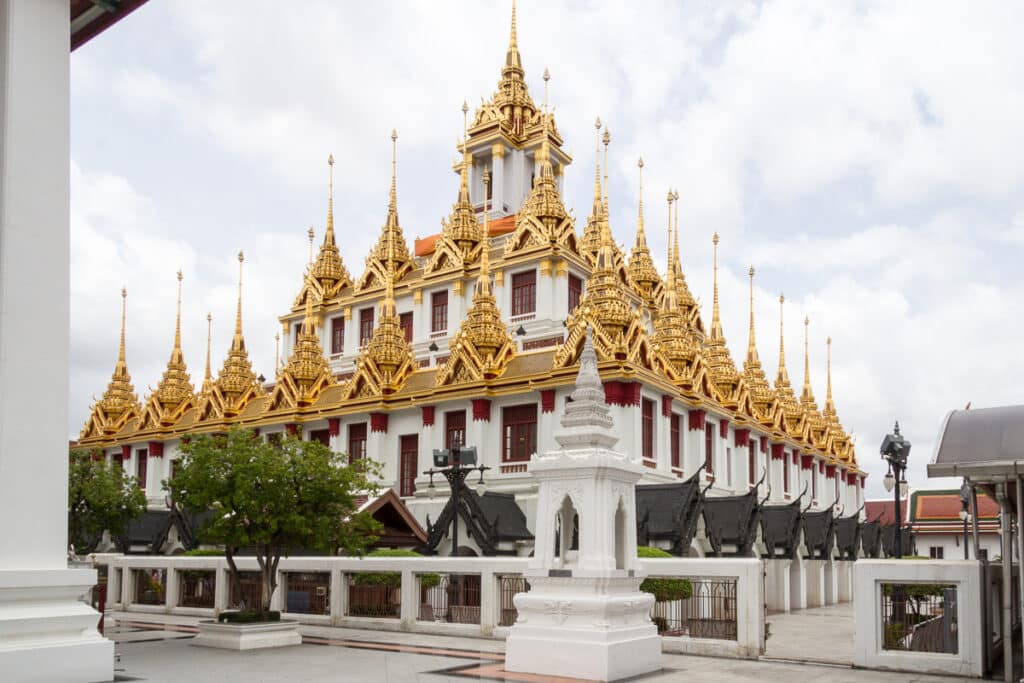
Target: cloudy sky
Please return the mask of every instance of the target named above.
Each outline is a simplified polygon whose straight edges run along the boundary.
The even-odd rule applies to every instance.
[[[785,292],[787,360],[793,382],[802,383],[803,317],[810,316],[810,370],[819,404],[825,397],[826,336],[833,337],[833,391],[844,425],[857,436],[860,463],[872,474],[868,495],[882,493],[877,445],[896,417],[914,446],[911,483],[921,485],[941,419],[948,409],[1020,403],[1024,230],[1024,45],[1019,39],[1024,5],[1001,2],[624,2],[520,0],[519,42],[532,93],[540,101],[544,66],[551,70],[550,100],[574,163],[567,173],[567,200],[582,231],[592,191],[594,117],[610,126],[612,228],[619,241],[631,246],[636,222],[638,156],[644,156],[648,237],[660,265],[665,258],[665,190],[680,191],[682,259],[689,283],[711,317],[711,234],[720,233],[720,282],[725,332],[736,360],[742,360],[747,341],[747,267],[755,265],[759,350],[772,377],[778,353],[778,294]],[[508,39],[509,2],[456,0],[385,3],[219,1],[170,0],[148,4],[72,55],[72,355],[69,435],[78,435],[93,396],[102,393],[116,358],[121,284],[128,287],[128,364],[141,397],[158,381],[172,344],[176,270],[184,269],[183,344],[194,380],[203,378],[207,310],[213,313],[213,370],[220,366],[230,340],[239,249],[245,249],[245,334],[257,371],[271,376],[277,315],[286,310],[300,285],[310,224],[322,235],[326,208],[327,154],[335,154],[336,216],[347,266],[357,275],[386,215],[391,128],[399,130],[399,212],[408,238],[435,233],[456,195],[457,177],[451,172],[464,98],[473,106],[495,88]]]

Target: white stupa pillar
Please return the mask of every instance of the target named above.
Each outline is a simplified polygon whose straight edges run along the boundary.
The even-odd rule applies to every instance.
[[[67,501],[68,445],[66,436],[69,354],[69,6],[66,0],[0,0],[0,66],[5,76],[0,82],[0,245],[0,521],[0,679],[14,681],[100,681],[113,679],[113,644],[97,633],[98,613],[77,599],[96,583],[96,571],[67,567]]]
[[[649,617],[655,598],[638,590],[643,577],[637,564],[635,484],[645,472],[637,457],[612,451],[618,440],[597,369],[596,357],[588,334],[571,403],[567,405],[555,437],[561,449],[536,456],[528,468],[538,481],[534,556],[525,574],[532,590],[514,596],[519,617],[507,637],[505,669],[509,671],[604,681],[614,681],[661,669],[661,639]]]

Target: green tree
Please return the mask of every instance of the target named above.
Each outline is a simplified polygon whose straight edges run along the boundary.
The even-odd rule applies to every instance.
[[[94,459],[89,451],[76,450],[70,453],[68,488],[68,541],[78,551],[90,552],[106,529],[114,539],[124,535],[130,521],[145,511],[146,499],[135,478],[126,475],[120,466],[107,464],[103,459]]]
[[[377,489],[370,479],[379,472],[379,465],[366,458],[351,463],[319,442],[290,437],[279,443],[267,443],[249,430],[236,428],[226,435],[194,435],[182,440],[182,465],[173,479],[163,481],[175,501],[190,511],[213,511],[198,533],[203,542],[223,545],[233,586],[241,596],[241,581],[234,557],[245,548],[254,552],[261,574],[261,603],[258,611],[267,619],[271,598],[277,587],[277,569],[281,557],[296,549],[334,553],[359,554],[375,541],[381,525],[367,513],[357,513],[359,495],[374,495]]]

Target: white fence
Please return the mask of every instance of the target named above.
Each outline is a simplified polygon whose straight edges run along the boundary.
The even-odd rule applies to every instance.
[[[269,607],[305,624],[481,637],[505,638],[515,615],[510,599],[530,561],[526,558],[405,558],[283,557],[278,568],[278,585]],[[138,556],[96,554],[93,561],[107,570],[107,608],[132,612],[213,617],[228,607],[231,593],[227,563],[223,557]],[[735,581],[735,591],[725,608],[729,619],[735,619],[735,640],[672,635],[663,636],[664,651],[755,658],[764,652],[764,593],[761,560],[732,558],[716,559],[640,559],[641,570],[650,576]],[[391,573],[401,575],[394,588],[356,588],[365,573]],[[357,608],[353,601],[365,601],[372,592],[384,616],[360,616],[369,610]],[[240,573],[259,570],[254,557],[240,557],[235,559]],[[289,591],[289,574],[301,582],[301,591]],[[288,605],[307,608],[301,613],[288,613]],[[430,604],[439,599],[446,604]]]
[[[982,567],[978,561],[902,560],[876,560],[862,559],[855,563],[855,642],[854,665],[865,668],[897,670],[920,673],[934,673],[981,677],[984,673],[982,611],[980,601],[982,593]],[[886,614],[886,605],[892,602],[886,597],[884,585],[908,586],[927,584],[953,587],[955,591],[955,611],[947,600],[942,609],[950,612],[947,616],[955,625],[955,653],[917,651],[892,646],[890,632],[888,648],[886,628],[892,628],[893,614]]]

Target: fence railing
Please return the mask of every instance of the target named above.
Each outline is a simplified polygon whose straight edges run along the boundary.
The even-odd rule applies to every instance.
[[[945,673],[978,678],[984,671],[982,567],[979,561],[949,560],[879,560],[861,559],[855,563],[855,635],[854,664],[859,667],[933,673]]]
[[[292,557],[280,559],[277,583],[269,608],[282,611],[303,623],[503,638],[517,619],[514,595],[530,590],[527,558],[408,558]],[[693,593],[688,599],[658,603],[652,613],[668,651],[755,657],[764,651],[764,627],[762,562],[752,559],[725,558],[717,559],[640,559],[640,571],[650,576],[689,579]],[[241,575],[241,590],[230,580],[225,559],[216,557],[96,555],[94,560],[110,569],[106,608],[131,611],[214,616],[222,610],[260,605],[260,578],[255,557],[240,557],[235,560]]]

